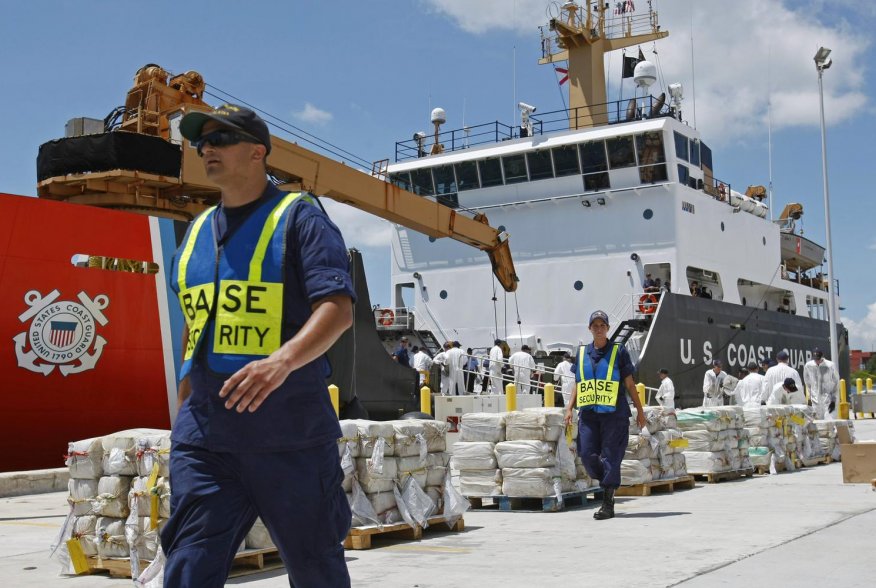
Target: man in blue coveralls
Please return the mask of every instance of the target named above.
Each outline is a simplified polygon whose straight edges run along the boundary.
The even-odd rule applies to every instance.
[[[593,337],[593,343],[579,347],[575,369],[577,388],[577,403],[570,402],[566,409],[565,422],[567,426],[572,423],[573,406],[579,407],[578,424],[578,453],[589,476],[598,482],[603,491],[603,502],[601,507],[593,516],[598,520],[614,518],[614,495],[621,482],[621,465],[628,443],[629,421],[631,413],[627,396],[632,400],[637,410],[637,422],[640,428],[646,425],[645,415],[633,379],[634,367],[627,351],[623,345],[608,343],[609,318],[605,311],[597,310],[590,315],[589,329]]]
[[[248,108],[227,104],[208,113],[192,112],[183,118],[179,129],[200,154],[208,177],[221,189],[221,203],[195,218],[173,262],[172,282],[187,321],[183,339],[184,359],[179,390],[180,410],[173,429],[170,467],[172,483],[171,516],[160,536],[167,560],[163,585],[173,588],[223,587],[237,550],[258,515],[265,522],[287,568],[291,585],[300,588],[350,587],[342,543],[351,523],[350,511],[341,485],[343,477],[335,444],[342,434],[324,383],[330,368],[323,354],[352,323],[353,290],[348,256],[341,234],[311,195],[280,192],[266,177],[266,158],[271,149],[270,134],[264,121]]]

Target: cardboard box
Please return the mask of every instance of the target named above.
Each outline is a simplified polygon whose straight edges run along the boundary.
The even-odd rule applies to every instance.
[[[858,441],[852,444],[850,434],[846,425],[837,425],[837,438],[840,443],[843,477],[844,483],[863,483],[870,484],[876,477],[876,441]]]

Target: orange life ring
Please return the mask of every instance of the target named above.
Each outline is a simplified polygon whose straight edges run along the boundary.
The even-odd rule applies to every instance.
[[[383,309],[380,313],[378,320],[378,323],[382,326],[392,326],[394,323],[394,312],[390,309]]]
[[[650,314],[655,312],[658,300],[656,296],[652,294],[643,294],[639,300],[638,309],[641,314]]]
[[[725,184],[720,182],[718,188],[719,198],[721,201],[725,201],[727,197],[727,188]]]

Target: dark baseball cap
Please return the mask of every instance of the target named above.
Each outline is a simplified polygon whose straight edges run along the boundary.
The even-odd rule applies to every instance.
[[[823,353],[821,349],[817,347],[813,349],[813,355],[816,357],[823,357]]]
[[[776,359],[780,361],[785,361],[789,359],[789,355],[786,351],[782,350],[784,351],[779,351],[776,356]]]
[[[601,310],[598,310],[591,313],[588,325],[589,327],[595,320],[600,319],[608,326],[610,326],[609,319],[607,313]]]
[[[719,359],[714,359],[712,362],[712,366],[715,367],[722,367],[722,361]]]
[[[665,368],[660,368],[658,371],[658,373],[667,375],[669,374],[669,370]]]
[[[783,384],[786,389],[792,392],[794,392],[798,390],[795,382],[793,378],[786,378]]]
[[[198,111],[190,112],[183,117],[180,123],[180,129],[182,136],[191,141],[195,141],[201,136],[204,124],[211,120],[227,127],[241,131],[251,136],[266,147],[268,154],[271,150],[270,133],[266,123],[252,110],[242,106],[231,104],[224,104],[207,113]]]

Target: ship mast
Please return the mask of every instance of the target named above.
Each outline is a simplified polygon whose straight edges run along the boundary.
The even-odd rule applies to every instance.
[[[633,2],[617,2],[621,12],[617,20],[606,27],[606,14],[609,4],[599,1],[595,7],[592,0],[586,0],[586,15],[578,14],[584,8],[573,1],[562,4],[559,17],[551,19],[548,26],[551,32],[550,36],[543,36],[541,64],[550,64],[568,60],[569,95],[569,124],[571,129],[608,124],[608,112],[604,62],[605,53],[659,39],[668,36],[668,31],[661,31],[657,21],[657,13],[649,6],[647,14],[633,15]]]

